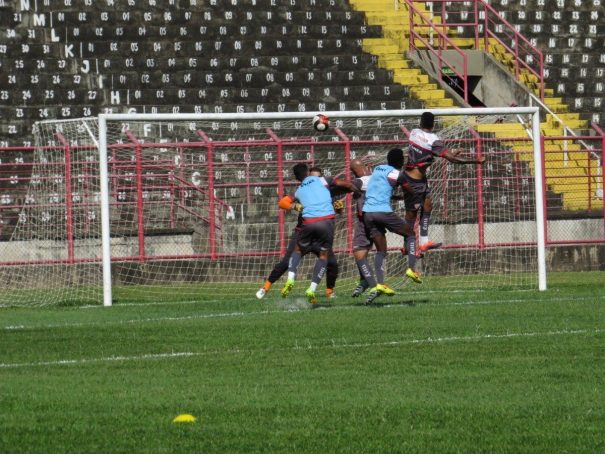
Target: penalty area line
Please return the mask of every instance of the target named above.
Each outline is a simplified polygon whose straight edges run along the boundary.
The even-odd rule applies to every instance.
[[[245,349],[235,348],[223,350],[213,350],[201,352],[184,352],[152,353],[128,356],[114,356],[94,358],[68,359],[22,363],[0,363],[0,369],[7,369],[28,368],[44,366],[59,366],[82,365],[100,363],[123,362],[197,357],[215,355],[268,353],[275,352],[290,352],[316,350],[343,349],[369,348],[376,347],[395,347],[404,346],[462,342],[518,338],[531,338],[570,335],[586,335],[599,334],[605,332],[605,328],[595,328],[591,329],[567,330],[536,332],[500,333],[463,336],[430,337],[426,338],[364,343],[348,342],[344,339],[334,340],[330,343],[321,345],[308,343],[304,345],[297,344],[290,347],[255,349]]]

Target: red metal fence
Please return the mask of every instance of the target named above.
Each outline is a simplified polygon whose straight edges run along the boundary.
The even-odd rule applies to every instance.
[[[483,0],[410,0],[406,0],[410,15],[410,51],[428,50],[438,59],[441,68],[447,69],[451,76],[455,77],[462,83],[462,87],[457,87],[463,94],[464,101],[468,104],[468,63],[466,55],[456,43],[456,36],[468,36],[474,38],[474,49],[483,49],[489,52],[494,43],[498,43],[512,56],[511,69],[517,80],[522,80],[524,71],[538,83],[540,99],[544,100],[544,58],[542,52],[520,33],[491,6]],[[434,21],[427,11],[426,4],[434,5],[432,14],[440,16],[440,22]],[[445,50],[453,51],[455,56],[450,55],[448,61],[442,57]],[[440,73],[440,79],[447,77]]]
[[[212,260],[234,256],[272,256],[282,254],[285,248],[288,222],[275,206],[276,199],[296,185],[286,170],[298,162],[317,163],[320,155],[329,157],[321,162],[329,174],[349,177],[348,165],[353,157],[352,147],[364,146],[364,142],[352,142],[343,131],[337,131],[341,141],[322,142],[279,138],[279,134],[268,129],[266,139],[251,141],[210,141],[200,132],[200,142],[172,143],[144,143],[130,134],[128,143],[112,145],[109,163],[111,213],[123,212],[112,219],[112,231],[132,239],[137,238],[138,252],[114,259],[123,260],[207,258]],[[73,249],[78,239],[99,236],[98,164],[90,147],[71,146],[66,143],[53,149],[63,158],[42,163],[34,163],[35,148],[22,147],[0,149],[0,242],[45,238],[43,229],[67,245],[66,257],[62,261],[70,263],[92,261],[101,258],[79,257]],[[483,229],[487,223],[503,221],[507,212],[512,220],[531,220],[534,214],[532,198],[531,141],[519,138],[485,138],[473,132],[468,144],[476,153],[488,156],[487,165],[473,169],[470,175],[458,175],[446,165],[432,174],[433,186],[441,188],[438,201],[442,206],[437,223],[475,223],[478,230],[477,241],[446,245],[452,248],[470,247],[474,248],[525,245],[527,241],[501,243],[486,240]],[[568,232],[547,228],[547,245],[594,243],[605,243],[605,210],[603,202],[605,133],[596,127],[594,136],[549,138],[542,141],[544,150],[542,165],[544,170],[545,210],[549,221],[564,220],[596,220],[601,226],[588,235],[578,236],[571,228]],[[274,224],[278,218],[278,242],[269,248],[253,245],[244,250],[229,251],[224,248],[223,233],[225,218],[234,216],[234,200],[243,205],[268,204],[268,212],[259,214]],[[192,255],[148,253],[144,239],[149,235],[190,233],[190,226],[182,223],[183,217],[203,224],[207,234],[208,250]],[[344,243],[338,246],[341,252],[351,251],[352,209],[348,199],[345,227],[349,233]],[[16,261],[1,257],[0,265],[50,263],[49,259]],[[470,201],[462,211],[455,190],[463,184]],[[400,140],[379,142],[384,148],[394,144],[401,145]],[[51,221],[46,219],[50,212],[61,213]],[[520,151],[511,151],[514,142],[521,144]],[[18,234],[27,227],[30,237]],[[42,230],[32,233],[33,225]]]

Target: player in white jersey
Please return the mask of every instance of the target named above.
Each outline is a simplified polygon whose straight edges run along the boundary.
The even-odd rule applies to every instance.
[[[433,131],[435,123],[434,116],[431,112],[424,112],[420,119],[420,127],[412,130],[409,139],[408,158],[404,173],[405,181],[403,185],[406,214],[405,219],[411,226],[415,225],[418,213],[420,210],[420,235],[418,249],[420,254],[432,249],[440,247],[442,243],[434,243],[428,239],[428,229],[432,207],[432,200],[426,174],[429,167],[434,161],[436,157],[441,157],[455,164],[481,164],[486,160],[484,156],[468,159],[462,158],[458,156],[462,150],[449,150],[443,141]]]

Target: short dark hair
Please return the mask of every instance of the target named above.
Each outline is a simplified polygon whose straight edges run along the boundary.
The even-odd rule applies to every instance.
[[[429,129],[429,130],[433,129],[435,121],[434,120],[434,115],[430,112],[425,112],[421,114],[420,123],[420,127],[423,129]]]
[[[293,173],[294,175],[297,180],[302,182],[308,175],[309,171],[309,170],[306,164],[302,163],[299,163],[292,167]]]
[[[393,148],[388,152],[387,156],[387,160],[388,164],[397,169],[401,169],[403,167],[404,159],[404,154],[402,149],[398,148]]]
[[[315,172],[320,174],[321,176],[323,173],[323,171],[321,167],[317,166],[312,166],[314,167],[309,168],[309,173]]]

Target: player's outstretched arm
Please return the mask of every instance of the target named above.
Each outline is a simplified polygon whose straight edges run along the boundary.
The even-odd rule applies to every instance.
[[[333,184],[338,187],[341,188],[345,189],[349,192],[351,192],[357,195],[361,195],[363,193],[362,192],[359,188],[349,181],[337,179],[335,179]]]
[[[485,156],[482,156],[474,158],[464,158],[459,156],[463,149],[458,149],[454,150],[448,150],[440,156],[442,157],[450,162],[457,164],[482,164],[485,160]]]

